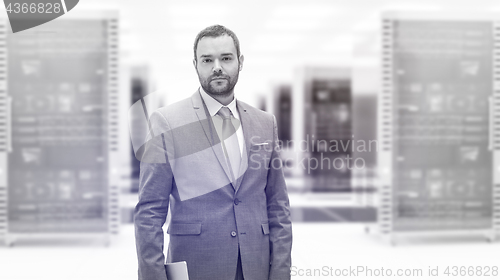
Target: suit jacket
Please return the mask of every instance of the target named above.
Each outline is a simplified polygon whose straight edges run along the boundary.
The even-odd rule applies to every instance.
[[[246,280],[281,279],[290,279],[292,232],[288,197],[279,154],[276,120],[274,116],[237,100],[237,106],[243,128],[245,142],[239,179],[230,183],[229,169],[226,165],[221,144],[200,94],[196,92],[192,97],[159,109],[151,115],[149,140],[140,153],[141,159],[139,201],[135,210],[136,243],[139,265],[139,280],[166,279],[164,267],[165,258],[163,254],[164,234],[162,229],[170,205],[171,220],[167,232],[170,236],[167,258],[167,262],[187,261],[190,280],[233,280],[236,272],[238,255],[240,249],[243,274]]]

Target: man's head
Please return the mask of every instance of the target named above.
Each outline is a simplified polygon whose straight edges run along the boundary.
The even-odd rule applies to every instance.
[[[230,30],[220,25],[215,25],[206,28],[197,35],[194,45],[194,58],[193,63],[196,69],[202,88],[209,94],[213,96],[219,96],[226,97],[231,95],[238,80],[239,72],[242,69],[244,57],[240,54],[239,41],[235,34]]]

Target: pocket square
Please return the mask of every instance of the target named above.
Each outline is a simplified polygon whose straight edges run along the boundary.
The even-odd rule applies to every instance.
[[[261,143],[253,143],[250,148],[250,151],[255,152],[262,150],[266,150],[270,149],[269,143],[265,142]]]
[[[265,142],[263,143],[255,143],[251,145],[253,146],[259,146],[266,145],[270,144]]]

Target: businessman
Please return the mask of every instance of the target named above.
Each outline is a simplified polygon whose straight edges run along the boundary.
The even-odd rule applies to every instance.
[[[153,112],[150,116],[148,140],[137,155],[141,159],[139,201],[135,210],[135,228],[140,280],[166,279],[164,266],[165,258],[163,253],[164,235],[162,228],[170,208],[171,219],[167,232],[170,238],[166,263],[186,261],[190,280],[224,280],[243,279],[247,280],[290,279],[292,235],[288,195],[279,158],[279,152],[276,121],[273,115],[259,110],[236,99],[234,91],[244,61],[236,35],[224,26],[214,25],[202,30],[195,39],[193,63],[201,85],[191,97]]]

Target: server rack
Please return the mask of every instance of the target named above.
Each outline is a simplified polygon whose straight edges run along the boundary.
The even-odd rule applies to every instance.
[[[352,150],[352,103],[350,69],[346,68],[305,68],[299,80],[302,84],[302,88],[297,91],[303,95],[295,99],[304,113],[294,115],[294,126],[303,125],[302,134],[296,143],[300,145],[301,141],[305,141],[308,147],[305,156],[309,158],[314,165],[307,166],[307,176],[311,191],[320,193],[329,192],[351,192]],[[295,122],[302,114],[304,121]]]
[[[377,177],[377,164],[376,160],[377,156],[377,104],[378,104],[377,95],[373,93],[364,93],[356,92],[353,86],[352,102],[353,116],[353,142],[365,144],[365,146],[357,149],[352,150],[352,159],[362,159],[363,165],[361,168],[353,168],[351,176],[351,187],[358,204],[369,207],[376,212],[375,206],[376,200],[375,194],[378,186]],[[353,75],[353,83],[357,77]]]
[[[500,27],[499,15],[484,14],[474,15],[429,13],[387,12],[382,16],[382,31],[381,84],[379,98],[378,130],[379,148],[378,159],[380,183],[378,221],[380,232],[394,244],[397,237],[475,234],[482,234],[490,241],[494,241],[500,230]]]
[[[14,34],[7,30],[5,21],[1,26],[4,44],[0,44],[3,54],[1,78],[7,84],[0,88],[1,115],[0,124],[6,140],[0,150],[1,179],[0,186],[0,215],[6,244],[11,245],[18,239],[24,239],[99,237],[109,243],[111,235],[119,232],[119,149],[118,142],[119,88],[118,13],[113,11],[74,11],[64,17],[29,30]]]
[[[7,94],[7,66],[6,62],[7,54],[6,36],[7,32],[7,22],[5,19],[0,21],[0,237],[6,238],[8,231],[8,204],[7,171],[7,153],[10,148],[9,138],[10,116],[9,110],[10,106],[10,101]]]
[[[289,143],[292,139],[292,90],[290,85],[282,84],[275,88],[273,97],[274,99],[274,105],[273,112],[276,118],[278,129],[278,138],[283,142],[284,148],[288,148]]]
[[[131,68],[131,106],[137,102],[141,102],[150,92],[150,69],[145,65],[136,65]],[[135,143],[143,141],[147,132],[147,127],[143,125],[144,117],[144,112],[139,112],[138,116],[134,110],[129,113],[130,131],[130,136],[139,138],[131,142]],[[136,157],[134,147],[131,147],[130,151],[131,155],[131,179],[130,192],[137,193],[139,189],[140,162]]]

